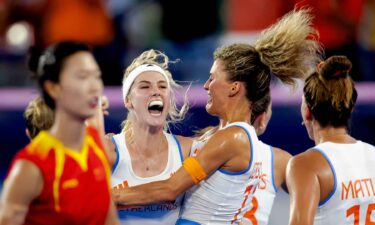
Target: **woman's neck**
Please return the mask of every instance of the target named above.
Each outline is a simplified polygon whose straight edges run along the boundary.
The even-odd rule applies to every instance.
[[[154,151],[155,147],[158,146],[160,147],[165,140],[164,136],[163,127],[141,127],[133,126],[125,133],[126,137],[127,144],[131,146],[136,144],[138,151],[146,152],[149,151]]]
[[[133,171],[137,176],[144,177],[156,176],[164,171],[167,165],[168,161],[168,155],[169,151],[168,146],[168,142],[163,132],[163,128],[158,129],[152,128],[146,128],[140,129],[140,127],[134,127],[134,126],[125,132],[125,139],[127,148],[130,155],[131,162]]]
[[[330,126],[323,128],[319,127],[315,128],[314,131],[314,138],[315,144],[319,144],[325,142],[344,143],[342,144],[349,143],[355,143],[356,141],[354,138],[349,135],[347,130],[345,127],[341,127],[337,128]]]
[[[53,125],[49,131],[51,135],[52,135],[62,142],[64,146],[76,151],[80,151],[82,148],[83,141],[85,134],[86,127],[84,121],[84,120],[77,118],[73,118],[72,116],[65,113],[56,111],[55,116],[55,120]]]
[[[224,127],[225,126],[230,123],[237,122],[245,122],[250,124],[251,122],[251,109],[249,105],[250,104],[237,104],[232,107],[231,110],[227,110],[221,117],[220,115],[220,128]]]

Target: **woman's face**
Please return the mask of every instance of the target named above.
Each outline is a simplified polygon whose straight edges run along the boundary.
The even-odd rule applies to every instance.
[[[132,86],[125,105],[132,114],[133,123],[146,123],[147,126],[164,126],[167,118],[170,107],[171,101],[170,97],[171,91],[170,87],[167,81],[163,75],[157,72],[153,71],[146,71],[139,75],[135,80]]]
[[[84,120],[95,115],[99,106],[99,99],[103,91],[103,86],[100,69],[91,53],[84,51],[80,51],[66,58],[64,62],[62,70],[60,74],[60,79],[57,85],[57,93],[55,100],[56,106],[56,110],[63,110]]]
[[[209,114],[214,115],[220,115],[220,112],[225,109],[226,104],[227,106],[229,93],[231,86],[230,87],[231,82],[227,81],[227,72],[224,71],[224,66],[222,60],[215,60],[212,66],[210,71],[210,75],[208,79],[204,85],[204,89],[208,92],[208,100],[206,106],[206,110]]]

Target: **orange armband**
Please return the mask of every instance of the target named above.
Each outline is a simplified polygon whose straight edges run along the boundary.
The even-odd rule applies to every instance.
[[[195,157],[187,157],[183,163],[183,166],[188,173],[191,177],[192,178],[194,183],[197,184],[202,180],[206,178],[207,174],[206,173],[201,166],[198,161]]]

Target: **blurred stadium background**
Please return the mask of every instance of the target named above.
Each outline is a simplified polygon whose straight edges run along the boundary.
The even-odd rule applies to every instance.
[[[124,68],[142,51],[153,48],[163,51],[176,63],[171,65],[172,75],[183,85],[192,81],[193,85],[189,93],[191,109],[185,121],[171,128],[177,134],[192,135],[195,130],[218,123],[216,118],[207,115],[204,108],[206,97],[202,85],[207,78],[212,61],[212,52],[219,46],[235,42],[253,43],[261,31],[296,6],[299,7],[310,6],[315,17],[314,23],[320,34],[320,39],[324,46],[326,57],[339,53],[348,56],[353,63],[352,77],[356,81],[359,94],[359,99],[353,117],[352,135],[359,139],[375,145],[375,90],[375,0],[329,0],[325,1],[301,0],[203,0],[177,1],[173,0],[0,0],[0,185],[4,179],[10,161],[14,154],[28,142],[24,130],[23,111],[31,99],[38,95],[36,83],[30,79],[30,73],[27,68],[28,49],[32,46],[41,49],[50,44],[62,40],[76,40],[86,42],[93,46],[94,53],[103,72],[103,78],[111,105],[110,114],[106,119],[106,131],[119,133],[121,121],[127,116],[122,103],[120,87]],[[273,115],[267,130],[261,139],[270,144],[286,149],[294,155],[312,146],[305,129],[301,124],[300,109],[301,91],[299,87],[292,92],[275,81],[272,88],[273,108]],[[270,224],[285,224],[288,217],[288,196],[282,192],[277,197]]]

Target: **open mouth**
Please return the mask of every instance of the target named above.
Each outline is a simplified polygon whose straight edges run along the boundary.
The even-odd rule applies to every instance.
[[[96,108],[98,106],[99,100],[98,102],[99,97],[93,97],[89,102],[90,107],[92,108]]]
[[[212,102],[212,98],[210,94],[208,94],[207,101],[207,103],[211,103]]]
[[[148,106],[148,112],[149,110],[150,114],[155,115],[160,115],[162,113],[163,109],[164,106],[162,101],[158,100],[153,100],[155,101],[151,101]]]

